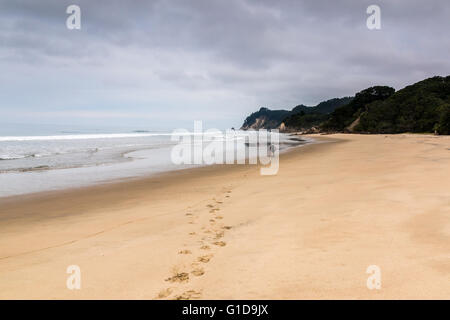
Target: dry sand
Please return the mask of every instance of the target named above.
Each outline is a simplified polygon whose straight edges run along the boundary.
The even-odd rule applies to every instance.
[[[408,299],[425,298],[450,299],[450,138],[425,135],[340,135],[316,138],[328,142],[303,147],[282,156],[279,173],[274,176],[260,176],[257,166],[215,166],[166,174],[154,177],[73,190],[9,198],[0,200],[0,299],[26,298],[61,299],[101,298],[174,299]],[[77,264],[81,269],[81,290],[66,289],[66,267]],[[370,264],[381,268],[382,286],[380,290],[368,290],[366,269]]]

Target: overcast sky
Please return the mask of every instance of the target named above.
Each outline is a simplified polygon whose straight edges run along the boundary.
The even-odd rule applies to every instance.
[[[85,0],[0,0],[0,123],[42,123],[125,126],[159,130],[180,127],[191,128],[193,120],[203,120],[207,127],[227,128],[232,126],[239,127],[247,115],[262,106],[273,108],[291,108],[298,104],[312,105],[329,98],[347,96],[373,85],[389,85],[398,89],[430,76],[450,74],[450,2],[446,0],[369,0],[304,1],[296,0],[188,0],[145,1]],[[66,29],[66,7],[75,3],[81,7],[81,30]],[[372,3],[381,7],[381,30],[368,30],[366,9]]]

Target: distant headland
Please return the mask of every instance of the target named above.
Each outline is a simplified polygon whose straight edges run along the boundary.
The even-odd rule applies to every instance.
[[[443,135],[450,135],[450,76],[443,77],[435,76],[406,87],[396,92],[394,88],[387,86],[374,86],[356,93],[354,97],[333,98],[322,102],[315,106],[298,105],[291,110],[271,110],[267,108],[263,108],[247,117],[240,129],[246,130],[251,129],[278,129],[285,132],[299,131],[306,133],[317,133],[321,132],[330,133],[336,132],[359,133],[433,133]]]

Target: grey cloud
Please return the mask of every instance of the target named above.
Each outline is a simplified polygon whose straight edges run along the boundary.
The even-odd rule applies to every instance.
[[[3,87],[0,97],[19,108],[27,109],[28,100],[8,96],[7,89],[12,94],[28,90],[36,95],[32,101],[51,101],[55,108],[63,108],[64,100],[54,88],[56,81],[61,88],[70,87],[80,105],[89,105],[88,99],[93,99],[92,104],[104,109],[114,100],[154,112],[161,105],[169,106],[168,118],[172,116],[174,110],[181,110],[180,101],[197,110],[208,110],[219,118],[222,114],[229,118],[231,113],[237,123],[247,113],[260,106],[288,107],[299,103],[314,104],[324,99],[352,94],[372,84],[387,84],[399,88],[428,76],[448,74],[450,69],[448,57],[450,42],[447,34],[450,26],[450,6],[447,0],[429,0],[376,1],[382,11],[382,30],[370,31],[365,26],[367,5],[374,4],[372,0],[311,1],[289,0],[219,0],[91,1],[87,0],[37,1],[27,0],[6,1],[0,0],[0,65],[4,71],[0,83]],[[79,4],[82,10],[82,30],[73,32],[65,29],[65,8],[70,4]],[[45,73],[52,74],[52,82],[42,78],[42,92],[37,94],[25,76],[37,79]]]

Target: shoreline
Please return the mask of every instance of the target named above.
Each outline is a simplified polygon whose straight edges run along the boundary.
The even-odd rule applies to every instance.
[[[448,261],[450,231],[448,199],[450,176],[449,137],[398,135],[338,135],[312,136],[316,139],[336,143],[313,143],[280,154],[280,170],[276,176],[260,176],[258,165],[216,165],[186,169],[154,176],[67,190],[9,197],[7,201],[0,200],[0,298],[7,299],[199,299],[385,299],[450,298],[450,289],[443,284],[448,282],[450,272]],[[373,264],[381,266],[383,282],[381,290],[368,290],[366,286],[366,267]],[[74,264],[80,266],[82,274],[82,290],[66,289],[66,267]]]
[[[158,172],[154,172],[139,176],[133,176],[121,178],[116,178],[81,186],[77,186],[54,190],[47,190],[22,194],[4,196],[0,196],[0,211],[3,205],[13,205],[18,202],[38,201],[42,199],[50,198],[52,199],[70,194],[74,195],[99,191],[102,192],[112,189],[126,187],[126,185],[151,183],[151,180],[165,179],[176,180],[178,175],[188,176],[188,178],[194,177],[198,171],[210,169],[206,171],[221,171],[232,170],[238,167],[244,168],[245,167],[259,169],[262,165],[249,165],[247,162],[245,165],[233,164],[223,164],[201,165],[189,168],[183,168]],[[318,136],[310,137],[311,141],[307,143],[294,146],[281,151],[279,155],[280,159],[294,152],[302,152],[309,146],[326,142],[339,142],[339,140]],[[2,217],[0,214],[0,222]]]
[[[113,154],[117,159],[110,161],[104,157],[103,162],[87,165],[80,164],[48,166],[44,165],[33,167],[26,166],[21,168],[0,170],[0,182],[7,186],[0,189],[0,201],[12,197],[33,194],[42,194],[50,192],[83,188],[91,186],[143,178],[164,174],[168,172],[176,172],[181,170],[192,169],[210,165],[205,163],[195,164],[175,164],[170,158],[170,145],[168,144],[156,149],[156,153],[148,154],[154,147],[148,146],[126,150]],[[294,148],[313,143],[310,139],[298,139],[295,135],[286,134],[280,141],[280,154]],[[246,163],[250,160],[246,156]]]

